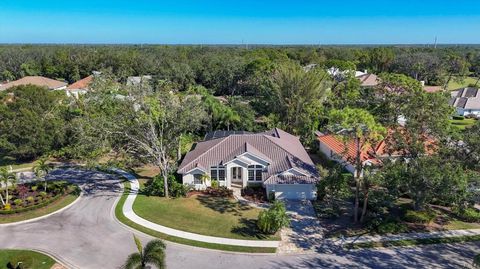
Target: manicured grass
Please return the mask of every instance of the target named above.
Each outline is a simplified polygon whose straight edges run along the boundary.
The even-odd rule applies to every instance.
[[[456,90],[460,88],[466,87],[471,84],[475,84],[477,82],[477,78],[471,77],[467,77],[465,78],[464,78],[463,82],[454,81],[453,79],[451,80],[447,86],[447,89],[451,91]]]
[[[239,252],[254,253],[275,253],[277,248],[246,247],[240,246],[234,246],[201,242],[177,237],[164,234],[147,228],[143,226],[137,224],[131,221],[123,215],[122,209],[129,192],[130,192],[130,183],[126,182],[124,185],[124,192],[122,196],[118,202],[115,208],[115,215],[118,220],[124,224],[132,228],[155,237],[169,241],[181,244],[204,248],[220,250],[227,251]]]
[[[465,130],[465,129],[470,127],[476,124],[477,120],[473,119],[467,119],[459,120],[451,119],[450,122],[451,124],[460,130]]]
[[[264,234],[259,231],[256,225],[256,221],[261,209],[254,208],[247,205],[243,205],[232,199],[200,195],[196,195],[189,198],[168,198],[138,195],[133,206],[135,213],[141,217],[158,224],[180,230],[204,235],[237,239],[254,240],[277,240],[279,237],[269,236]]]
[[[22,262],[23,266],[22,268],[29,269],[49,269],[56,263],[53,259],[46,255],[34,251],[24,250],[9,250],[3,249],[5,250],[0,250],[0,268],[7,268],[7,264],[10,262],[15,266],[17,266],[18,262]]]
[[[440,238],[418,239],[411,239],[391,241],[378,242],[356,243],[350,244],[345,247],[350,249],[367,248],[390,247],[397,247],[406,246],[421,245],[436,244],[459,243],[469,242],[476,241],[480,241],[480,235],[476,235],[472,236],[464,236],[445,238]]]
[[[78,198],[78,195],[72,193],[60,198],[44,207],[37,209],[25,212],[13,214],[4,215],[0,215],[0,223],[9,223],[21,221],[39,217],[49,214],[67,206],[73,202]]]

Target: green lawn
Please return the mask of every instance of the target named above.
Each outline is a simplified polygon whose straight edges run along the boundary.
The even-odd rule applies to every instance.
[[[0,223],[8,223],[21,221],[30,219],[38,217],[49,214],[58,210],[70,204],[75,201],[78,197],[78,195],[73,194],[69,194],[63,197],[58,200],[51,203],[44,207],[37,209],[25,212],[7,215],[0,215]]]
[[[50,257],[40,253],[32,251],[26,250],[7,250],[3,249],[5,250],[0,250],[0,269],[6,268],[9,262],[16,266],[18,262],[22,262],[23,266],[22,268],[29,269],[50,269],[56,262]]]
[[[122,223],[132,228],[155,237],[165,240],[177,243],[182,244],[198,247],[220,250],[227,251],[239,252],[254,253],[275,253],[277,248],[246,247],[244,246],[237,246],[227,245],[208,243],[186,239],[165,234],[149,229],[143,226],[137,224],[125,217],[122,211],[123,206],[130,190],[130,185],[127,181],[124,185],[124,192],[117,204],[115,208],[115,217]]]
[[[449,83],[447,87],[450,91],[458,89],[464,87],[466,87],[471,84],[475,84],[477,82],[477,78],[469,77],[465,77],[462,82],[456,81],[452,79]]]
[[[260,209],[249,207],[251,206],[242,205],[234,200],[225,198],[200,195],[196,195],[189,198],[184,198],[168,199],[160,197],[148,197],[144,195],[138,195],[135,201],[133,208],[136,214],[155,223],[176,229],[204,235],[221,237],[238,239],[257,240],[275,240],[279,237],[263,235],[256,227],[256,222]]]
[[[460,130],[464,130],[469,127],[473,126],[477,121],[478,120],[472,119],[467,119],[459,120],[451,119],[450,122],[451,124]]]

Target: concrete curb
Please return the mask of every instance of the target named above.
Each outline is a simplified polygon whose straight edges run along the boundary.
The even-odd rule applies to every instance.
[[[71,207],[79,201],[83,196],[83,192],[81,192],[79,196],[71,203],[66,206],[48,214],[38,217],[21,221],[16,222],[6,223],[0,224],[0,227],[11,226],[23,224],[37,221],[52,216],[52,215],[60,213],[66,210]]]
[[[138,216],[133,210],[133,205],[139,189],[139,182],[134,176],[120,169],[114,168],[110,170],[125,178],[131,183],[131,191],[126,200],[122,210],[125,217],[138,224],[145,227],[165,234],[190,240],[217,244],[238,246],[255,247],[278,248],[280,241],[271,241],[249,240],[234,239],[208,236],[187,232],[174,229],[151,222]]]

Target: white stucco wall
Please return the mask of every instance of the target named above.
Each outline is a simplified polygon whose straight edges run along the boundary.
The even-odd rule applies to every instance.
[[[329,148],[324,144],[320,142],[319,143],[319,150],[330,160],[337,161],[335,162],[340,162],[344,163],[344,166],[346,170],[353,174],[354,174],[356,169],[355,168],[352,164],[348,163],[339,156],[337,155]]]

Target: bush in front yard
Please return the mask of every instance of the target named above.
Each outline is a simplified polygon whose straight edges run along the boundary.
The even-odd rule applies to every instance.
[[[455,209],[454,212],[459,218],[467,222],[480,222],[480,211],[474,208],[467,208],[463,209]]]
[[[147,183],[142,191],[142,193],[148,196],[161,196],[161,197],[165,196],[164,189],[164,181],[161,175],[156,175],[152,180]],[[168,189],[170,197],[185,197],[190,189],[191,188],[178,182],[173,174],[169,175],[167,180],[168,182]]]
[[[407,210],[404,215],[404,220],[408,222],[415,223],[429,224],[430,223],[434,220],[436,216],[435,212],[427,210],[423,211],[421,211]]]
[[[283,227],[288,226],[290,222],[286,210],[285,205],[279,201],[275,201],[268,210],[261,211],[258,218],[257,223],[258,228],[264,233],[269,234],[274,234]]]
[[[226,197],[230,198],[233,197],[233,190],[229,189],[228,188],[224,186],[219,186],[221,187],[214,188],[210,187],[206,188],[205,193],[213,196],[222,197]]]
[[[23,204],[23,200],[21,199],[16,199],[15,198],[14,203],[16,206],[21,206]]]

